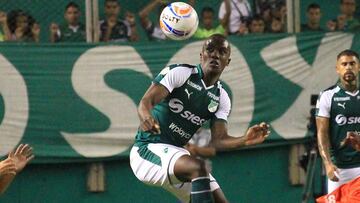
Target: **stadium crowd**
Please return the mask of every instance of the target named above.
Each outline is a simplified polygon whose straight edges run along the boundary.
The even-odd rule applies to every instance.
[[[202,7],[198,12],[200,21],[198,29],[192,38],[203,39],[208,37],[215,33],[230,35],[241,35],[271,33],[282,33],[287,31],[286,25],[287,11],[285,0],[223,0],[219,8],[215,8],[211,5]],[[145,32],[149,40],[166,40],[165,36],[161,31],[159,27],[158,19],[152,21],[149,16],[152,12],[158,9],[157,17],[159,17],[162,9],[171,1],[167,0],[152,0],[140,10],[137,14],[124,9],[120,0],[104,0],[104,19],[100,19],[99,24],[99,42],[128,42],[145,40],[140,38],[139,32]],[[322,17],[322,13],[320,5],[314,2],[308,5],[306,9],[306,21],[301,26],[301,32],[318,31],[350,31],[355,32],[360,31],[360,23],[359,16],[356,16],[356,0],[339,0],[339,13],[335,19],[326,19],[326,26],[322,27],[320,21]],[[40,31],[47,28],[40,28],[39,19],[34,19],[29,12],[20,9],[16,9],[8,12],[0,11],[0,41],[40,42]],[[49,33],[48,41],[53,43],[62,42],[86,42],[86,29],[81,18],[82,14],[80,6],[74,2],[69,2],[64,9],[64,23],[60,24],[54,22],[49,25]],[[196,8],[196,0],[189,0],[188,3]],[[218,19],[216,19],[216,10],[218,10]],[[137,26],[136,21],[139,21],[141,26]]]

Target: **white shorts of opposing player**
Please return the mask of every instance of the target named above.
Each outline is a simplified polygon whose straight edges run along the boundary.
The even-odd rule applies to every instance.
[[[332,181],[330,179],[326,180],[329,182],[327,184],[328,194],[335,190],[336,189],[340,186],[358,177],[360,177],[360,167],[355,167],[357,168],[342,169],[338,168],[338,172],[336,175],[339,179],[339,181],[338,182]]]
[[[158,143],[153,143],[140,147],[140,148],[136,146],[132,147],[130,154],[130,164],[133,172],[138,179],[144,183],[152,185],[161,187],[170,192],[183,202],[190,202],[191,183],[189,182],[184,183],[177,179],[177,178],[174,174],[174,167],[176,162],[182,155],[191,155],[186,149],[166,144]],[[211,174],[209,174],[210,178],[210,188],[212,192],[219,188],[219,185]]]

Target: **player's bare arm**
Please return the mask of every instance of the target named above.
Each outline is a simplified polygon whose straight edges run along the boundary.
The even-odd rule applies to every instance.
[[[140,128],[144,131],[148,131],[152,133],[156,133],[156,134],[160,133],[160,127],[157,121],[152,117],[151,113],[151,109],[162,100],[166,98],[169,94],[169,91],[162,85],[156,84],[152,84],[146,92],[141,100],[139,104],[138,110],[138,114],[140,121]]]
[[[263,142],[270,133],[269,129],[269,125],[263,122],[263,123],[256,125],[253,126],[249,128],[244,136],[240,137],[233,137],[229,135],[228,136],[227,124],[225,121],[219,120],[214,122],[211,128],[212,142],[211,144],[218,150],[225,150],[239,148],[244,146],[248,146],[258,144]]]
[[[15,149],[9,153],[8,158],[3,161],[0,162],[0,194],[3,194],[8,187],[12,182],[16,175],[17,174],[24,169],[24,167],[35,157],[32,153],[32,147],[29,146],[31,145],[25,144],[21,144]]]
[[[322,158],[326,171],[328,178],[333,181],[337,181],[339,180],[335,173],[337,171],[337,167],[335,166],[331,160],[330,151],[329,132],[328,133],[329,125],[329,118],[323,117],[317,117],[316,120],[317,130],[318,144],[319,152]]]

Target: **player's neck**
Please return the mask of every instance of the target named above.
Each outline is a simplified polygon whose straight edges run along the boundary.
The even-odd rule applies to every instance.
[[[203,78],[202,78],[206,86],[208,87],[213,85],[218,81],[219,77],[218,75],[215,75],[211,73],[207,73],[209,74],[204,74]]]
[[[340,84],[343,89],[349,92],[353,92],[352,93],[356,92],[359,88],[359,83],[357,81],[359,80],[357,79],[351,82],[350,83],[345,81],[341,81],[341,83]]]

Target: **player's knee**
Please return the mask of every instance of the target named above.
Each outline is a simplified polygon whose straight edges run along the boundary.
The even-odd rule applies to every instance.
[[[199,177],[201,177],[208,176],[209,172],[207,168],[206,163],[205,161],[200,159],[193,160],[195,161],[195,166],[193,172],[192,170],[191,179],[193,179]]]
[[[209,172],[208,173],[207,167],[205,161],[189,156],[183,156],[177,160],[175,165],[174,168],[174,173],[179,180],[186,182],[188,182],[198,177],[203,177],[208,176]]]

